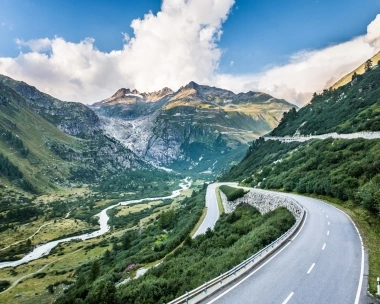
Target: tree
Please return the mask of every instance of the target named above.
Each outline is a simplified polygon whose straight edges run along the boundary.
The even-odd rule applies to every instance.
[[[369,72],[367,71],[371,70],[372,66],[372,61],[373,60],[369,59],[365,62],[365,72]]]
[[[101,282],[91,289],[91,290],[85,300],[85,303],[90,304],[111,304],[116,303],[116,288],[114,284],[112,282],[108,281],[101,281]]]
[[[100,272],[100,267],[98,262],[97,260],[93,262],[91,267],[90,274],[90,280],[91,282],[95,281],[98,276],[99,276]]]

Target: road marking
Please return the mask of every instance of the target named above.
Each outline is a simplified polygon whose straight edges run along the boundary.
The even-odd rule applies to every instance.
[[[234,285],[218,296],[209,302],[206,303],[209,304],[210,304],[215,302],[234,289],[242,283],[253,275],[268,263],[280,253],[288,246],[292,243],[290,242],[289,242],[283,247],[275,254],[265,262],[259,267],[251,273],[241,280]],[[299,234],[303,228],[306,222],[308,215],[308,214],[305,210],[306,214],[305,212],[306,215],[303,223],[299,229],[299,230],[292,240],[294,240]]]
[[[362,251],[361,258],[361,269],[360,273],[358,286],[355,300],[354,304],[359,304],[362,287],[363,283],[364,269],[364,247],[362,238],[360,233],[355,223],[352,219],[346,212],[341,210],[334,206],[332,206],[332,207],[346,215],[350,220],[354,226],[359,237],[361,244],[361,253]]]
[[[308,274],[312,271],[315,265],[315,263],[313,263],[309,269],[307,273]]]
[[[328,225],[330,225],[330,222],[328,222]]]
[[[294,294],[294,292],[291,292],[289,295],[282,304],[287,304],[288,302]]]
[[[323,213],[326,211],[322,210]]]
[[[329,231],[327,231],[327,235],[329,235]]]
[[[325,216],[328,218],[328,215]]]
[[[324,250],[326,246],[326,244],[325,242],[322,248],[322,250]]]

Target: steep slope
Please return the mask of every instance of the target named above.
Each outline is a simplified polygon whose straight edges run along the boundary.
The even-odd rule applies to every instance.
[[[334,84],[333,84],[331,88],[334,89],[336,89],[350,82],[354,73],[359,74],[363,74],[365,71],[365,63],[363,63],[357,68],[353,71],[343,77]],[[380,59],[380,52],[379,52],[373,56],[370,60],[371,60],[373,65],[376,65]]]
[[[161,91],[151,94],[141,94],[137,91],[121,89],[109,99],[93,105],[93,109],[102,116],[103,126],[106,133],[118,139],[140,156],[157,165],[164,166],[181,171],[214,173],[239,160],[243,155],[244,147],[252,140],[271,131],[277,124],[283,112],[295,107],[283,100],[276,99],[267,94],[251,92],[236,94],[230,91],[218,88],[200,85],[191,82],[174,93],[166,88]]]
[[[73,184],[82,183],[100,184],[111,176],[122,176],[135,170],[149,170],[153,169],[136,155],[115,139],[103,134],[101,130],[96,131],[94,127],[85,125],[85,118],[81,117],[83,122],[77,122],[78,127],[70,130],[88,130],[92,133],[79,133],[85,139],[72,136],[63,132],[42,116],[35,113],[36,109],[30,99],[26,99],[7,86],[0,82],[0,155],[8,160],[4,161],[13,165],[11,171],[21,171],[14,179],[9,173],[9,165],[0,167],[0,183],[3,187],[14,187],[28,191],[42,193],[63,187],[69,187]],[[65,117],[64,106],[60,107],[61,117]],[[84,111],[92,116],[98,117],[89,109]],[[76,112],[72,117],[72,122],[75,123],[74,117],[80,113]],[[69,112],[65,114],[68,117],[73,114]],[[34,95],[42,94],[37,91]],[[73,105],[77,109],[82,107]],[[50,108],[55,112],[55,108]],[[55,103],[64,103],[59,101]]]
[[[0,82],[12,89],[24,98],[28,107],[36,113],[42,116],[61,130],[66,133],[72,135],[79,136],[99,130],[99,118],[93,111],[81,103],[69,102],[63,102],[47,94],[40,92],[34,87],[20,81],[17,81],[3,75],[0,75]]]
[[[380,130],[380,69],[376,67],[362,75],[355,75],[351,82],[334,90],[325,90],[322,94],[314,96],[310,103],[297,112],[293,110],[285,114],[277,128],[271,132],[271,135],[278,136],[301,134],[305,135],[312,134],[321,134],[333,132],[344,133],[350,133],[362,131],[376,131]]]

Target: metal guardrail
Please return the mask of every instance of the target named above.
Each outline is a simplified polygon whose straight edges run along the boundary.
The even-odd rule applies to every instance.
[[[284,244],[293,234],[299,227],[303,220],[305,216],[306,212],[303,207],[298,204],[294,199],[286,197],[286,199],[291,200],[293,204],[297,205],[302,211],[300,215],[297,219],[295,224],[285,233],[277,239],[241,263],[234,267],[228,271],[196,288],[175,299],[168,303],[169,304],[189,303],[189,301],[197,296],[201,298],[197,300],[200,301],[209,296],[208,289],[214,287],[213,293],[217,290],[225,286],[223,283],[224,280],[233,281],[238,277],[237,272],[243,269],[248,270],[256,265],[273,252]],[[240,276],[245,273],[245,271],[238,275]],[[231,280],[227,280],[233,277]],[[203,293],[203,297],[200,296]],[[219,284],[219,286],[215,285]]]

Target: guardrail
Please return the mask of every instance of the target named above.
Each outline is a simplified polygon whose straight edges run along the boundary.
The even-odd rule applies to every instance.
[[[290,201],[298,206],[302,211],[300,215],[296,220],[296,223],[285,233],[273,242],[233,268],[217,277],[190,291],[168,303],[168,304],[191,303],[197,303],[206,298],[221,288],[232,282],[262,261],[289,240],[292,235],[297,231],[303,221],[306,214],[306,210],[293,199],[286,197]]]

